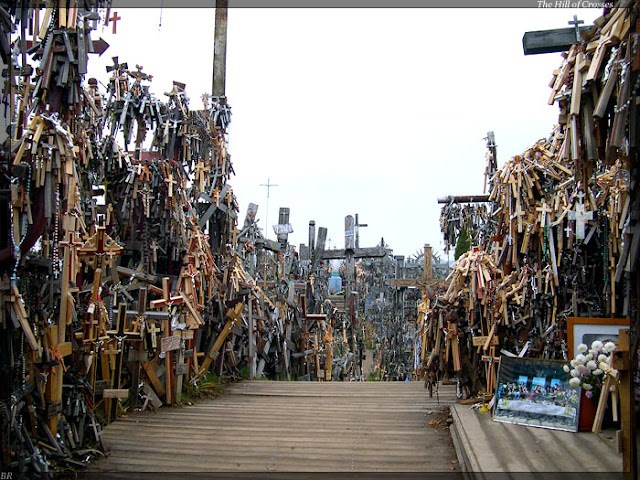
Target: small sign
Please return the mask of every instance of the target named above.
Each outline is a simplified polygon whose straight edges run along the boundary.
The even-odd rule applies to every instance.
[[[182,364],[178,364],[176,365],[176,369],[175,371],[176,375],[183,375],[187,374],[187,364],[183,363]]]
[[[105,389],[103,392],[103,398],[117,398],[121,399],[126,398],[129,396],[129,390],[127,389]]]
[[[178,350],[180,347],[182,339],[180,335],[174,335],[174,336],[162,338],[161,341],[161,352],[164,352]]]
[[[472,340],[473,346],[477,347],[478,346],[484,346],[488,338],[488,336],[476,336],[472,338]],[[499,341],[497,336],[494,335],[491,340],[490,345],[498,345]]]

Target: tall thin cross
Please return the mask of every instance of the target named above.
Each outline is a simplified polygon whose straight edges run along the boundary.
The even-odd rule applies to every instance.
[[[573,25],[575,30],[576,42],[580,42],[580,29],[579,25],[584,23],[584,21],[582,20],[578,20],[578,19],[577,15],[574,15],[573,20],[568,22],[569,25]]]
[[[267,200],[265,226],[265,238],[268,234],[269,227],[268,220],[269,204],[270,192],[270,188],[278,186],[277,184],[272,184],[270,183],[270,179],[268,176],[268,179],[267,184],[260,184],[260,186],[267,187]]]

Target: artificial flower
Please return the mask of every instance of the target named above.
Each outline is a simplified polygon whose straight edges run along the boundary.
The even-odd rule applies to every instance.
[[[597,369],[597,365],[595,361],[591,360],[589,360],[586,365],[586,368],[587,366],[589,370],[593,370]]]
[[[569,382],[569,383],[572,387],[576,387],[580,386],[580,379],[576,377],[572,377]]]
[[[593,388],[593,386],[589,384],[585,384],[581,387],[584,389],[588,391],[592,390]]]
[[[609,353],[613,352],[616,348],[615,344],[612,342],[607,342],[604,346],[604,350]]]
[[[578,354],[575,359],[576,363],[580,364],[584,364],[586,362],[586,358],[585,355],[581,354]]]
[[[593,341],[595,342],[592,342],[591,348],[598,351],[603,349],[603,344],[601,341],[597,340]]]
[[[606,362],[608,360],[608,356],[604,354],[600,354],[598,357],[598,362]]]
[[[580,343],[577,348],[580,353],[583,353],[587,351],[588,350],[588,346],[586,344]]]
[[[592,398],[593,396],[593,392],[588,390],[585,392],[585,396],[588,398]]]
[[[563,364],[563,370],[567,373],[571,372],[570,371],[570,370],[569,366],[565,364],[564,366]]]
[[[603,370],[599,368],[593,370],[592,374],[596,376],[598,376],[603,374]]]

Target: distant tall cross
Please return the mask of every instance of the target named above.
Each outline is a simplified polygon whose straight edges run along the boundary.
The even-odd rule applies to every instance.
[[[261,184],[259,185],[267,188],[267,202],[266,209],[265,230],[265,237],[268,237],[269,226],[268,221],[269,204],[270,192],[271,187],[276,187],[279,185],[275,184],[271,184],[270,182],[270,178],[268,176],[268,179],[267,184]]]

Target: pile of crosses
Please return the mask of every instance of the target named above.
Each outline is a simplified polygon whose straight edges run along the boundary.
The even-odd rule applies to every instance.
[[[640,83],[640,54],[637,48],[636,4],[616,7],[596,21],[594,27],[582,33],[582,40],[563,54],[562,64],[554,73],[550,102],[560,106],[559,123],[548,138],[539,141],[521,155],[513,157],[498,169],[490,169],[488,207],[476,204],[465,208],[444,207],[441,219],[445,241],[452,243],[452,234],[465,230],[482,232],[471,236],[474,246],[454,263],[447,287],[421,304],[424,319],[423,342],[426,347],[426,368],[436,361],[440,369],[458,378],[461,387],[468,387],[471,393],[493,391],[499,354],[568,360],[567,317],[627,317],[631,315],[629,295],[631,266],[637,261],[639,235],[633,223],[637,220],[638,198],[631,195],[631,172],[637,153],[637,96]],[[487,159],[496,158],[494,147]]]
[[[3,471],[11,469],[29,478],[48,478],[57,468],[79,468],[101,450],[100,427],[125,412],[181,403],[185,389],[202,383],[210,371],[233,377],[327,380],[354,377],[358,372],[357,322],[328,299],[327,229],[310,227],[309,245],[297,250],[288,243],[289,209],[281,209],[276,241],[266,239],[256,224],[257,205],[250,204],[243,226],[238,227],[238,205],[229,181],[234,172],[227,146],[227,130],[232,115],[224,97],[203,96],[203,108],[191,111],[184,84],[176,81],[161,101],[150,92],[151,75],[114,57],[106,90],[93,78],[84,83],[89,55],[102,53],[107,44],[90,36],[100,22],[115,23],[120,17],[101,2],[87,9],[80,3],[51,2],[44,8],[20,9],[3,4],[5,16],[0,16],[0,53],[6,66],[4,90],[9,135],[0,152],[0,194],[10,202],[0,227],[0,411]],[[339,370],[332,359],[335,345],[339,345]]]

